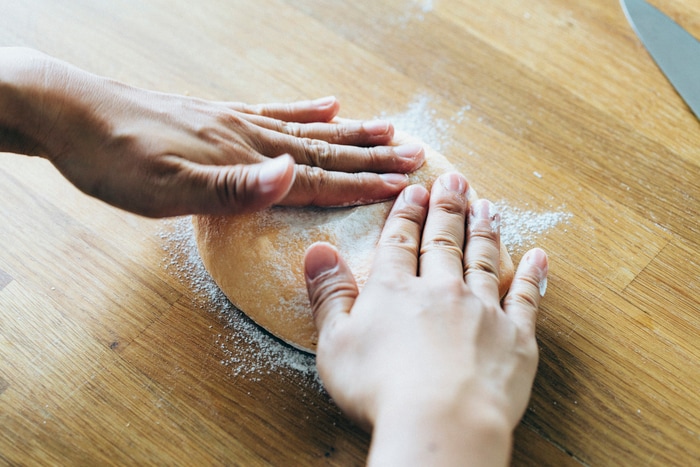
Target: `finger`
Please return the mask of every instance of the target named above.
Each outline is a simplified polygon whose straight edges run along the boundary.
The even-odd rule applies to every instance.
[[[469,186],[466,179],[462,175],[455,173],[442,174],[438,179],[438,183],[433,184],[428,215],[423,233],[420,254],[420,276],[455,274],[461,277],[463,273],[463,253],[465,242],[466,216],[468,207],[467,192]]]
[[[372,269],[371,276],[386,277],[396,277],[407,274],[415,276],[418,270],[418,252],[421,234],[427,213],[430,194],[423,186],[413,185],[406,188],[397,199],[388,216],[379,240]]]
[[[336,116],[340,108],[340,103],[333,95],[315,100],[307,100],[290,103],[278,103],[251,105],[236,103],[228,103],[228,106],[233,109],[251,115],[257,115],[287,122],[297,122],[301,123],[320,122],[329,122]]]
[[[346,120],[339,122],[321,123],[317,122],[307,123],[290,122],[258,116],[248,116],[248,120],[261,127],[291,137],[324,141],[331,144],[361,146],[365,147],[391,144],[394,134],[394,128],[392,124],[383,120],[372,120],[368,121]]]
[[[330,324],[348,315],[359,293],[357,285],[353,275],[344,260],[339,256],[338,252],[332,245],[325,243],[314,243],[306,252],[304,260],[305,278],[314,321],[319,334],[332,327]]]
[[[546,291],[548,270],[549,268],[547,254],[542,250],[537,248],[529,251],[520,262],[511,287],[503,302],[504,311],[508,314],[516,325],[528,335],[534,335],[535,331],[537,313],[540,302]]]
[[[329,207],[347,206],[372,203],[389,199],[395,196],[408,185],[408,176],[401,174],[386,174],[362,173],[351,174],[340,172],[330,172],[319,168],[302,165],[296,165],[296,176],[294,185],[290,192],[279,204],[289,206],[304,206],[311,205]]]
[[[186,166],[181,172],[175,188],[181,211],[176,214],[231,214],[261,210],[283,199],[292,188],[295,176],[293,160],[290,156],[286,155],[259,164],[224,166],[199,165],[188,162],[182,162]]]
[[[358,132],[355,137],[343,135],[343,127],[336,125],[326,125],[325,134],[320,134],[318,138],[296,137],[282,134],[272,130],[262,130],[261,136],[257,138],[255,145],[256,150],[262,154],[274,156],[282,152],[291,154],[298,163],[321,168],[328,170],[347,172],[412,172],[421,166],[425,157],[425,151],[422,145],[413,143],[396,146],[384,146],[358,147],[373,142],[367,139]],[[333,141],[341,143],[335,145]]]
[[[474,293],[484,300],[498,300],[499,274],[500,242],[500,216],[497,212],[495,206],[487,200],[481,199],[471,206],[468,222],[464,269],[466,282]]]

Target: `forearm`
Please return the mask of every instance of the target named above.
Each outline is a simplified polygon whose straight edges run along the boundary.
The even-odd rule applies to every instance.
[[[460,410],[432,408],[421,409],[414,407],[402,407],[382,414],[377,421],[373,434],[368,464],[373,467],[394,465],[411,466],[433,465],[438,466],[507,466],[510,460],[512,445],[512,429],[498,417],[492,417],[476,411],[461,417]]]

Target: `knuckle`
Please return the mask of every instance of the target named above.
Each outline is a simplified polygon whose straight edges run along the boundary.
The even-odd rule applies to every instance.
[[[264,110],[264,104],[256,104],[240,103],[236,102],[231,104],[231,108],[238,111],[248,114],[261,114]]]
[[[338,278],[330,272],[315,278],[309,285],[310,292],[309,297],[314,318],[317,318],[324,310],[337,304],[344,299],[352,299],[356,294],[353,284],[346,280]]]
[[[493,223],[486,220],[479,220],[470,222],[468,231],[471,238],[478,238],[496,242],[499,237],[499,230],[498,226]]]
[[[235,212],[245,208],[245,201],[251,199],[252,195],[251,190],[254,185],[249,179],[252,175],[249,170],[220,170],[214,178],[214,190],[219,204],[226,212],[231,212],[231,208]]]
[[[413,207],[400,210],[393,213],[388,219],[384,230],[379,241],[385,241],[389,244],[404,244],[410,242],[412,246],[417,246],[418,239],[409,232],[419,232],[422,227],[422,218],[419,208]]]
[[[278,121],[276,131],[298,138],[303,137],[303,129],[302,125],[297,123],[291,122],[286,122]]]
[[[410,205],[404,205],[393,211],[390,215],[388,222],[409,222],[422,229],[424,217],[424,208],[412,204]]]
[[[237,173],[230,171],[220,171],[216,176],[214,180],[214,191],[216,194],[219,202],[221,206],[230,206],[235,205],[236,199],[238,199],[241,184]]]
[[[380,244],[383,246],[413,251],[415,251],[417,247],[417,240],[412,236],[406,232],[399,231],[393,232],[383,236],[380,240]]]
[[[378,147],[371,147],[366,149],[365,153],[366,165],[369,170],[375,171],[382,170],[391,166],[393,162],[391,156],[387,153],[385,149]]]
[[[320,194],[324,192],[329,183],[328,177],[328,173],[319,167],[306,165],[297,166],[298,175],[295,182],[299,184],[299,187],[302,192],[310,194],[312,198],[310,201],[312,205],[317,199]]]
[[[538,308],[538,301],[536,297],[532,294],[526,293],[509,294],[504,300],[503,304],[507,307],[519,307]]]
[[[458,243],[458,239],[453,236],[446,233],[446,234],[436,236],[436,237],[428,241],[424,241],[421,247],[421,255],[431,251],[438,250],[448,252],[455,253],[462,257],[463,251]]]
[[[200,121],[193,123],[193,132],[196,137],[201,140],[219,147],[225,147],[230,145],[231,135],[232,132],[239,135],[244,134],[247,129],[248,122],[228,110],[222,110],[216,111]]]
[[[485,258],[468,258],[466,265],[466,270],[467,274],[487,274],[492,275],[498,278],[499,276],[498,266]]]
[[[466,196],[462,196],[455,194],[451,196],[434,198],[432,209],[440,211],[451,216],[466,216],[467,200]]]
[[[348,126],[344,125],[333,125],[329,128],[331,128],[331,134],[333,139],[337,141],[338,140],[345,140],[350,137],[356,136],[356,132],[352,131]]]
[[[331,144],[326,141],[308,138],[304,138],[303,145],[306,149],[306,156],[309,163],[317,167],[325,167],[330,165],[335,160],[336,152]]]
[[[239,115],[226,109],[218,110],[214,116],[214,121],[228,128],[239,128],[245,125],[247,121],[239,116]]]

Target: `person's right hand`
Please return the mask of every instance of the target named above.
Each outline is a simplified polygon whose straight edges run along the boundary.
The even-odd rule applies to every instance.
[[[499,231],[500,220],[491,203],[482,199],[468,207],[466,179],[457,174],[446,174],[434,184],[431,196],[422,186],[407,187],[395,203],[379,241],[372,271],[361,293],[351,272],[334,247],[320,242],[306,251],[305,270],[314,319],[319,331],[317,366],[325,387],[341,409],[358,422],[374,429],[370,461],[382,465],[483,465],[505,464],[509,457],[512,432],[526,409],[538,362],[534,325],[549,266],[545,253],[538,249],[528,252],[520,263],[511,288],[501,304],[498,291]]]

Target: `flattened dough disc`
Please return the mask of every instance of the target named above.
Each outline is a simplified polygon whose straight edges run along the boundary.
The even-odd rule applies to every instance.
[[[307,248],[316,241],[326,241],[336,246],[351,268],[360,287],[364,285],[370,270],[376,245],[393,200],[370,205],[342,208],[297,208],[275,207],[260,212],[233,216],[195,216],[193,220],[197,245],[204,264],[217,284],[234,305],[258,324],[282,340],[304,351],[315,353],[318,336],[312,318],[303,274],[303,257]],[[454,170],[452,164],[443,156],[427,146],[425,165],[410,176],[411,182],[423,184],[428,189],[440,174]],[[503,296],[513,279],[513,264],[505,247],[501,243],[500,291]],[[397,134],[393,143],[420,142],[406,135]],[[471,189],[470,197],[476,200],[476,193]]]

